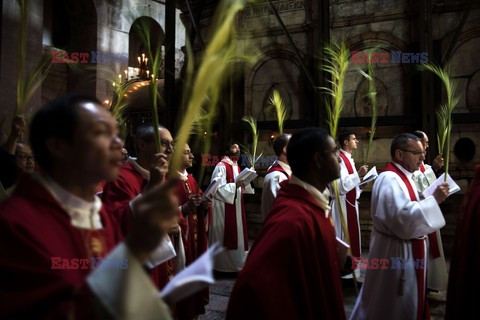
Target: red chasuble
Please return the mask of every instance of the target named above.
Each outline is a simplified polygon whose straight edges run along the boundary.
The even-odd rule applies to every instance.
[[[102,201],[107,210],[117,221],[121,228],[123,236],[126,236],[130,228],[132,215],[130,205],[130,201],[141,193],[147,182],[137,170],[133,166],[130,162],[125,162],[121,168],[118,177],[115,181],[109,182],[105,185],[102,195]],[[151,274],[152,281],[161,290],[174,275],[174,270],[173,261],[170,260],[152,269]]]
[[[457,227],[451,262],[445,319],[466,319],[475,318],[478,313],[478,304],[480,300],[480,278],[479,274],[480,266],[480,165],[476,167],[475,176],[469,187],[464,199]]]
[[[0,204],[0,318],[17,319],[64,319],[71,316],[77,319],[93,319],[92,297],[84,281],[91,270],[92,257],[96,259],[105,257],[122,238],[117,225],[103,207],[100,213],[103,228],[95,231],[85,230],[72,226],[70,217],[46,189],[30,177],[24,176],[11,198]]]
[[[232,292],[227,312],[226,319],[308,319],[345,319],[343,300],[335,239],[335,231],[329,219],[325,217],[324,210],[312,196],[301,187],[284,181],[281,185],[277,198],[263,227],[260,235],[250,251],[245,265],[239,276]]]
[[[135,169],[131,163],[127,162],[120,169],[118,178],[115,181],[109,182],[104,186],[102,196],[102,201],[107,209],[116,219],[120,225],[124,236],[126,235],[130,227],[131,211],[129,204],[131,200],[140,194],[147,182]]]
[[[185,226],[182,226],[182,233],[184,237],[184,242],[187,267],[206,251],[208,246],[207,227],[207,219],[211,212],[211,208],[204,210],[198,207],[195,211],[183,212],[186,221]],[[178,319],[191,319],[200,314],[204,314],[205,310],[204,306],[209,303],[209,291],[208,288],[179,302],[176,307],[177,315]],[[204,193],[199,189],[196,181],[192,175],[188,174],[188,180],[182,181],[177,185],[176,194],[179,200],[179,204],[183,205],[188,202],[189,196],[196,194],[198,190],[200,196]]]

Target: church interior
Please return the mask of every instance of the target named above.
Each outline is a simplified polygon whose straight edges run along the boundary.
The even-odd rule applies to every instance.
[[[356,135],[358,146],[353,154],[358,167],[365,164],[380,170],[391,161],[390,146],[395,135],[421,130],[430,138],[424,163],[431,164],[440,153],[446,160],[448,173],[460,188],[440,205],[446,224],[441,230],[443,250],[448,265],[452,256],[459,213],[464,196],[480,162],[480,66],[478,54],[480,47],[480,0],[410,0],[392,1],[370,0],[258,0],[254,1],[176,0],[3,0],[0,6],[0,145],[6,141],[13,118],[21,112],[28,124],[42,106],[61,96],[74,93],[96,97],[118,120],[124,145],[130,156],[136,157],[135,134],[138,127],[157,118],[161,126],[168,128],[176,141],[186,118],[196,121],[199,130],[192,130],[189,141],[194,160],[190,171],[203,191],[208,187],[216,164],[230,141],[237,141],[245,158],[259,156],[259,161],[249,159],[242,167],[254,166],[258,176],[251,184],[256,193],[243,196],[249,242],[253,244],[261,231],[264,220],[261,209],[264,180],[274,155],[273,142],[282,133],[290,134],[307,127],[329,128],[331,119],[330,85],[335,82],[328,68],[331,51],[344,48],[347,55],[340,91],[342,99],[338,117],[338,132],[347,129]],[[234,8],[234,2],[242,7],[234,14],[232,27],[224,36],[232,46],[232,60],[225,57],[224,65],[213,64],[208,72],[217,89],[209,99],[214,101],[215,109],[203,108],[204,114],[189,114],[202,63],[222,29],[217,27],[224,17],[217,13]],[[224,319],[230,293],[235,282],[235,276],[218,275],[218,282],[210,286],[210,302],[198,319]],[[455,84],[455,104],[450,116],[450,128],[446,150],[437,136],[440,130],[438,110],[449,97],[441,78],[424,68],[424,64],[441,66]],[[358,200],[359,226],[363,259],[368,255],[373,226],[371,204],[373,184],[367,184]],[[432,292],[429,296],[431,319],[444,319],[446,294]],[[354,281],[342,281],[346,316],[352,312],[359,287]],[[19,81],[27,81],[35,71],[39,71],[30,95],[25,101],[19,98]],[[275,93],[280,96],[284,110],[284,122],[281,130],[272,99]],[[254,120],[253,132],[245,117]],[[372,104],[372,85],[375,99]]]

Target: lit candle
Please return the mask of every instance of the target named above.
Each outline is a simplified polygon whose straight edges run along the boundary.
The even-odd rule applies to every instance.
[[[142,53],[142,61],[146,60],[145,59],[145,54]]]
[[[148,69],[146,72],[147,73],[147,77],[149,77],[149,73],[150,73]]]
[[[142,58],[138,57],[138,62],[140,66],[141,63],[141,59]]]
[[[121,81],[122,76],[120,73],[118,76]]]
[[[116,85],[115,82],[112,82],[112,84],[115,88]]]
[[[104,104],[108,105],[109,104],[109,100],[107,99],[108,100],[104,100]]]
[[[127,69],[124,71],[126,79],[128,80],[128,69]]]
[[[148,58],[145,58],[145,64],[147,64],[148,60]]]

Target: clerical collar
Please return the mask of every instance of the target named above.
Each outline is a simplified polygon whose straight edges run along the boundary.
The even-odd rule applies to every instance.
[[[290,166],[286,163],[277,159],[277,162],[288,175],[288,176],[292,176],[292,172]]]
[[[150,172],[142,167],[137,163],[136,159],[129,157],[128,162],[132,164],[133,168],[146,180],[149,180],[150,176]]]
[[[187,181],[188,179],[188,174],[186,170],[186,168],[182,174],[182,172],[178,172],[179,176],[179,179],[183,181]]]
[[[313,197],[325,211],[325,216],[328,218],[331,208],[329,205],[328,201],[322,193],[316,188],[312,185],[300,179],[294,175],[292,175],[289,181],[289,183],[294,184],[300,186],[310,193]]]
[[[339,150],[349,158],[352,159],[352,154],[347,151],[343,149],[341,149]]]
[[[101,211],[102,203],[99,197],[95,195],[93,202],[89,202],[73,194],[62,187],[51,178],[44,174],[36,172],[31,176],[44,187],[48,190],[48,191],[66,212],[70,217],[72,226],[83,229],[95,230],[103,228],[99,212]]]
[[[231,165],[235,165],[237,164],[236,160],[235,162],[229,157],[231,156],[226,156],[222,158],[222,162],[223,161]]]
[[[413,173],[408,171],[409,170],[406,170],[403,166],[399,164],[394,161],[393,160],[393,164],[401,170],[407,177],[407,178],[412,179],[412,177]]]

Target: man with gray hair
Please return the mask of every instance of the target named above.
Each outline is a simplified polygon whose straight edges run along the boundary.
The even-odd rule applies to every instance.
[[[354,261],[353,268],[367,268],[366,277],[350,319],[428,319],[428,309],[425,286],[427,262],[426,249],[426,235],[439,229],[446,224],[439,206],[448,196],[448,183],[443,183],[437,187],[432,196],[425,199],[420,200],[415,184],[412,179],[412,174],[417,170],[424,159],[425,153],[420,140],[415,135],[405,133],[395,136],[391,146],[391,151],[392,162],[387,165],[375,181],[372,192],[371,213],[373,224],[373,229],[368,260]]]

